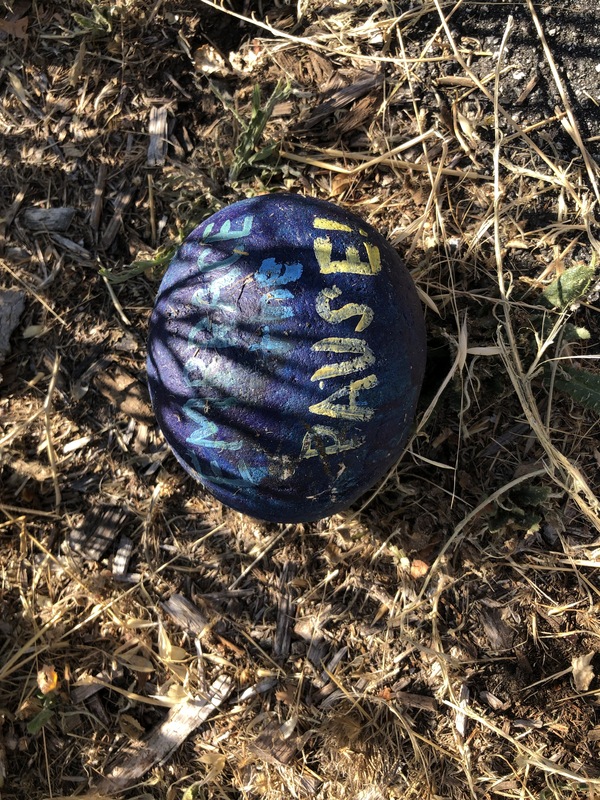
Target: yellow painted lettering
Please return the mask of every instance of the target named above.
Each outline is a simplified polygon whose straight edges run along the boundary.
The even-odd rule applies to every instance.
[[[340,296],[343,292],[335,285],[322,290],[317,297],[315,305],[317,313],[326,321],[334,324],[338,324],[354,316],[361,317],[355,327],[355,331],[360,332],[366,329],[372,323],[374,316],[374,311],[368,306],[363,304],[349,303],[344,305],[338,309],[334,309],[330,308],[330,301]]]
[[[315,218],[313,225],[313,227],[317,229],[332,230],[351,232],[352,228],[349,226],[339,222],[325,218]]]
[[[345,251],[345,258],[341,260],[332,260],[332,252],[333,246],[331,240],[327,237],[317,237],[314,241],[313,248],[321,273],[326,274],[337,273],[349,273],[365,275],[375,275],[381,271],[381,260],[378,248],[365,240],[364,244],[367,254],[368,261],[361,261],[358,249],[354,246],[348,246]]]
[[[333,393],[324,400],[309,407],[309,412],[319,415],[340,419],[346,419],[354,421],[369,421],[375,413],[373,408],[358,404],[358,398],[359,392],[368,390],[377,385],[378,381],[376,375],[372,374],[364,378],[353,381],[347,386]],[[348,396],[348,404],[333,402]]]
[[[323,457],[358,448],[364,444],[364,438],[360,437],[356,438],[346,438],[331,427],[319,425],[315,425],[306,433],[303,439],[300,459],[306,459],[319,456]],[[325,443],[329,440],[329,444]]]
[[[357,354],[357,357],[343,362],[337,362],[325,365],[316,370],[311,377],[311,381],[320,381],[347,375],[367,368],[375,362],[375,357],[372,351],[363,340],[355,338],[337,338],[333,337],[324,339],[314,344],[311,349],[320,352],[345,353]]]

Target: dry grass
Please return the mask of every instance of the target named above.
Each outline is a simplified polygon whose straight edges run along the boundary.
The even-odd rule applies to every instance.
[[[469,36],[469,5],[426,0],[400,11],[392,2],[217,3],[205,0],[193,11],[176,3],[71,0],[52,11],[30,2],[9,4],[0,15],[2,40],[0,282],[24,290],[28,301],[0,387],[0,592],[0,784],[4,798],[121,797],[181,799],[280,798],[594,798],[600,790],[598,697],[600,458],[597,414],[557,383],[563,363],[596,371],[600,333],[597,277],[560,308],[549,307],[541,292],[568,270],[595,264],[599,254],[597,137],[586,140],[546,33],[546,20],[532,1],[493,9],[492,42]],[[219,206],[251,194],[282,189],[314,195],[351,207],[386,234],[408,261],[427,311],[431,363],[414,434],[402,462],[363,504],[346,515],[305,526],[264,525],[222,508],[181,474],[153,424],[143,387],[146,325],[162,264],[187,230]],[[153,760],[147,755],[170,710],[202,717],[190,736]],[[21,216],[26,207],[77,209],[68,231],[30,231]],[[255,85],[274,106],[263,135],[249,127]],[[526,29],[544,80],[514,60],[514,40]],[[224,695],[204,713],[189,698],[213,698],[218,684]],[[270,142],[278,147],[266,162],[252,160],[254,152]],[[148,757],[147,768],[126,774],[133,762]]]

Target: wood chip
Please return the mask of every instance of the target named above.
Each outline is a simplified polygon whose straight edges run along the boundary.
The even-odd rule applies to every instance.
[[[75,255],[80,259],[88,261],[92,261],[92,256],[90,252],[80,245],[70,239],[63,236],[57,233],[52,233],[51,237],[55,243],[65,250]]]
[[[173,594],[166,602],[161,603],[161,607],[171,618],[175,623],[188,632],[196,636],[201,636],[211,624],[209,618],[203,615],[200,611],[194,604],[181,594]]]
[[[94,508],[89,511],[82,525],[71,532],[68,538],[69,547],[86,560],[99,561],[115,540],[129,513],[121,507],[113,505],[103,505]]]
[[[505,702],[500,699],[487,690],[480,691],[480,698],[491,708],[496,711],[501,710],[507,710],[511,705],[509,701]]]
[[[403,706],[421,709],[427,711],[435,712],[437,708],[437,704],[434,698],[430,696],[423,695],[402,691],[396,691],[392,694]]]
[[[8,290],[0,290],[0,367],[3,363],[6,356],[10,349],[10,337],[19,322],[25,307],[25,294],[18,290],[6,289]]]
[[[97,232],[99,227],[102,213],[103,199],[107,176],[107,164],[101,163],[98,169],[98,173],[94,190],[94,196],[90,216],[90,226],[94,232]]]
[[[67,207],[58,207],[45,209],[39,208],[28,208],[23,211],[20,218],[22,223],[28,230],[33,231],[63,232],[68,229],[75,214],[75,209]]]
[[[149,130],[150,138],[147,157],[147,165],[154,167],[164,165],[168,143],[167,130],[167,112],[168,108],[166,105],[159,107],[153,106],[150,111]]]
[[[116,578],[122,578],[126,576],[130,560],[134,547],[133,541],[127,536],[123,534],[120,538],[118,548],[113,560],[112,568],[113,576]]]
[[[232,689],[232,679],[227,676],[220,676],[209,688],[207,697],[187,699],[171,709],[165,720],[156,727],[145,742],[134,742],[122,753],[117,762],[96,788],[97,792],[113,793],[123,791],[138,782],[141,777],[152,768],[163,763],[176,751],[189,735],[201,725],[225,701]]]
[[[102,248],[107,249],[110,247],[117,235],[122,225],[124,212],[132,201],[134,193],[134,187],[129,187],[119,193],[114,203],[114,213],[105,230],[101,240],[101,244]]]

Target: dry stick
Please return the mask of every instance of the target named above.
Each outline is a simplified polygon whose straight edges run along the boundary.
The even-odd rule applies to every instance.
[[[372,159],[367,163],[351,169],[307,156],[299,156],[281,149],[280,155],[287,159],[311,166],[347,175],[353,175],[363,171],[374,163],[397,167],[408,170],[413,170],[419,172],[428,172],[429,168],[427,164],[418,163],[390,158],[386,155]],[[440,174],[445,176],[476,180],[489,180],[489,176],[469,170],[462,170],[440,166]],[[344,157],[353,158],[359,158],[348,152]]]
[[[504,362],[523,409],[528,423],[548,456],[550,463],[546,470],[555,483],[568,493],[591,524],[600,532],[600,502],[589,485],[580,470],[572,463],[554,446],[544,428],[531,387],[530,380],[523,376],[522,372],[518,372],[513,360],[514,353],[509,351],[500,333],[499,340]],[[554,474],[555,470],[561,475],[561,480]]]
[[[58,463],[52,437],[51,425],[52,409],[52,399],[56,384],[60,363],[60,356],[56,353],[47,394],[44,404],[44,412],[46,436],[46,445],[50,467],[51,469],[55,495],[55,505],[57,512],[61,502],[61,495],[58,477]]]
[[[157,241],[156,211],[154,197],[154,191],[152,175],[149,172],[147,176],[148,186],[148,199],[150,215],[151,235],[151,242],[153,247],[156,247]]]
[[[101,273],[101,276],[107,288],[110,297],[114,307],[118,315],[123,323],[127,326],[131,326],[131,322],[126,315],[121,304],[116,295],[110,282],[106,276]]]
[[[11,674],[39,656],[42,651],[47,649],[50,645],[36,645],[37,641],[60,620],[63,613],[59,611],[34,634],[9,658],[0,667],[0,683],[6,681]],[[20,660],[22,656],[24,660]]]
[[[207,720],[210,715],[225,701],[231,692],[233,685],[232,679],[226,675],[221,675],[213,682],[208,691],[207,696],[187,699],[172,708],[164,721],[158,724],[144,742],[131,745],[121,754],[109,774],[103,778],[96,788],[97,792],[119,793],[137,783],[151,768],[168,760],[188,736]]]
[[[527,0],[528,6],[556,86],[559,93],[568,118],[569,125],[563,125],[581,152],[596,198],[600,204],[600,194],[595,173],[599,169],[598,165],[592,158],[583,141],[570,103],[561,80],[536,11],[531,0]]]

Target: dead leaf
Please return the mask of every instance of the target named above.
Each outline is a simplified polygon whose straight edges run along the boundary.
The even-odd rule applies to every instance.
[[[30,325],[25,328],[22,335],[24,339],[36,338],[46,331],[44,325]]]
[[[223,754],[209,752],[200,756],[198,760],[209,767],[207,774],[202,783],[207,783],[214,782],[226,766],[227,760]]]
[[[139,655],[130,653],[122,653],[117,656],[119,662],[131,670],[135,672],[150,674],[154,671],[154,667],[148,658]]]
[[[414,559],[411,564],[410,573],[412,578],[417,579],[421,578],[427,575],[429,569],[429,565],[425,562],[418,559]]]
[[[595,676],[593,667],[591,666],[591,662],[595,654],[594,650],[586,655],[572,658],[572,670],[575,686],[578,691],[587,691],[591,683]]]
[[[134,741],[139,740],[144,736],[145,730],[135,718],[127,714],[122,714],[119,718],[119,727],[122,733],[130,739]]]
[[[56,690],[58,686],[58,677],[55,668],[51,665],[43,665],[40,671],[38,671],[37,678],[38,686],[41,692],[45,695]]]
[[[220,77],[226,77],[231,71],[227,65],[225,60],[215,48],[208,44],[204,44],[195,51],[193,57],[196,70],[207,75],[212,75],[216,74]]]
[[[29,21],[28,17],[24,17],[18,20],[0,19],[0,31],[16,38],[25,39],[27,38],[27,30]]]

